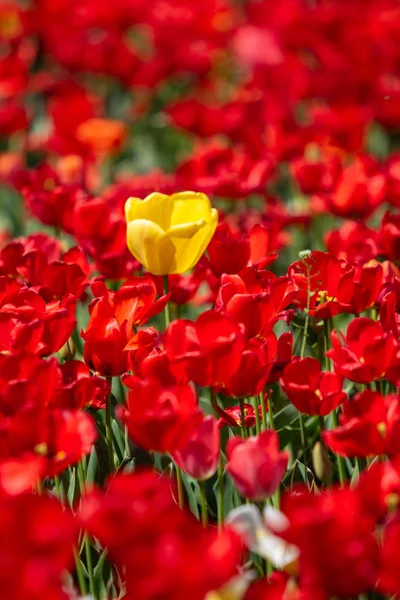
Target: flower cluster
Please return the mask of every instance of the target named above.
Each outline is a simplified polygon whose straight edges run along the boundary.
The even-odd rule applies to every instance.
[[[400,155],[397,148],[400,125],[400,8],[398,0],[201,0],[0,0],[0,585],[6,600],[312,600],[400,597]]]

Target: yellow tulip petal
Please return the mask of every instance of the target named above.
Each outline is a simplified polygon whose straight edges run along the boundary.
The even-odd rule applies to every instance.
[[[213,208],[211,210],[211,215],[210,222],[208,226],[210,229],[209,236],[199,248],[198,253],[195,259],[194,266],[198,262],[202,255],[205,251],[214,234],[215,231],[218,224],[218,213],[217,209]]]
[[[214,233],[218,219],[218,213],[215,208],[211,210],[211,223],[208,223],[203,220],[199,220],[190,227],[187,225],[179,225],[170,228],[167,233],[175,249],[175,262],[174,267],[171,273],[176,273],[180,274],[185,272],[192,268],[198,261],[204,252]]]
[[[135,212],[137,205],[141,203],[143,201],[138,198],[131,197],[126,200],[124,207],[125,215],[126,222],[128,223],[134,219],[135,217]]]
[[[211,203],[208,197],[202,193],[188,191],[174,194],[171,197],[173,204],[173,208],[170,222],[172,226],[203,220],[209,223],[211,219]]]
[[[167,195],[155,192],[146,197],[144,200],[132,197],[127,200],[125,204],[125,215],[127,223],[137,219],[145,219],[153,222],[160,226],[164,231],[168,229],[171,223],[171,217],[173,210],[173,196],[167,196]]]
[[[190,238],[200,229],[209,224],[204,220],[200,220],[196,222],[185,223],[179,225],[175,225],[169,228],[166,232],[167,235],[172,235],[178,238]]]
[[[175,263],[175,249],[172,242],[159,225],[151,221],[143,219],[137,219],[128,223],[127,228],[127,244],[130,251],[135,258],[151,273],[155,275],[162,275],[170,273]]]

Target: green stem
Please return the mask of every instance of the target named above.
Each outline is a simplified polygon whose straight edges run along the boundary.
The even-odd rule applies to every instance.
[[[307,295],[307,304],[305,322],[304,326],[303,337],[300,355],[300,358],[304,358],[306,343],[308,335],[309,319],[310,305],[311,301],[310,282],[310,267],[306,261],[307,279],[308,284]],[[301,446],[302,444],[304,462],[306,482],[308,487],[309,484],[308,479],[308,472],[307,468],[308,458],[305,430],[304,419],[303,414],[299,411],[299,422],[300,428]]]
[[[129,437],[128,433],[128,429],[126,425],[124,427],[124,458],[129,460],[130,456]]]
[[[224,471],[222,449],[222,440],[221,442],[218,461],[218,469],[217,474],[218,478],[217,497],[217,512],[218,530],[221,531],[223,526],[224,520]],[[215,418],[218,419],[219,415],[217,405],[217,399],[214,388],[210,388],[210,400],[213,410]]]
[[[224,523],[224,469],[223,464],[222,449],[220,449],[220,453],[218,463],[218,479],[217,502],[217,508],[218,530],[221,531]]]
[[[302,359],[304,357],[306,344],[308,332],[309,322],[309,314],[308,309],[307,307],[307,312],[306,314],[304,327],[303,334],[301,350],[301,351],[300,355]]]
[[[176,471],[176,475],[178,494],[178,504],[181,510],[183,510],[184,506],[184,496],[183,487],[182,472],[180,468],[175,464]]]
[[[56,490],[56,494],[57,496],[60,500],[61,504],[63,504],[62,500],[61,487],[61,482],[59,474],[54,477],[54,479]]]
[[[272,575],[273,571],[273,567],[271,562],[267,559],[265,559],[265,574],[267,579]]]
[[[165,307],[164,311],[165,325],[165,330],[167,329],[171,321],[170,307],[168,302]],[[167,295],[169,292],[169,286],[168,275],[164,275],[163,277],[164,287],[164,293]]]
[[[78,550],[76,546],[74,546],[73,551],[76,570],[80,592],[84,597],[87,593],[87,588],[85,578],[83,571],[82,566],[80,559]],[[54,478],[56,489],[58,499],[59,498],[60,502],[64,508],[67,504],[68,500],[66,494],[64,499],[63,496],[63,490],[62,481],[59,475],[56,475]]]
[[[184,495],[183,488],[182,473],[180,468],[175,464],[176,471],[176,475],[178,494],[178,503],[180,508],[183,509],[184,505]],[[165,329],[166,331],[171,321],[171,316],[169,302],[165,306],[164,312],[165,324]],[[169,286],[168,275],[163,275],[164,290],[165,294],[169,294]]]
[[[330,334],[333,328],[333,320],[334,319],[330,318],[324,321],[324,327],[325,349],[326,366],[326,370],[329,371],[331,370],[331,362],[329,358],[326,353],[329,349],[330,345]],[[346,472],[345,465],[343,457],[336,455],[338,467],[339,479],[341,486],[343,486],[346,480]],[[336,411],[337,410],[333,410],[331,414],[334,427],[338,427],[338,419]]]
[[[254,409],[255,413],[256,433],[258,436],[261,432],[261,425],[259,412],[259,408],[258,401],[257,397],[254,397],[253,400]]]
[[[326,354],[330,347],[330,333],[332,329],[332,324],[329,319],[328,319],[324,321],[324,325],[325,355],[325,363],[326,371],[330,371],[331,369],[331,364],[330,359]]]
[[[279,484],[274,494],[273,499],[273,503],[276,509],[279,510],[280,508],[280,484]]]
[[[308,456],[305,431],[304,418],[303,413],[299,412],[300,437],[303,451],[304,464],[307,486],[309,485],[308,476],[307,463],[308,465]]]
[[[309,319],[310,307],[311,301],[310,278],[310,267],[307,261],[306,263],[307,279],[307,303],[305,321],[304,326],[302,343],[300,357],[303,358],[305,353],[305,349],[308,335]]]
[[[117,380],[119,391],[119,402],[122,404],[124,404],[126,395],[126,388],[123,383],[121,377],[118,377]]]
[[[208,521],[208,508],[206,495],[205,482],[203,481],[199,481],[200,492],[201,504],[201,520],[203,527],[207,527]]]
[[[244,398],[240,398],[239,401],[240,406],[241,422],[241,434],[243,439],[246,439],[247,435],[247,432],[245,424],[245,415]]]
[[[324,416],[321,416],[320,414],[319,419],[320,435],[322,435],[322,433],[325,429],[325,421]]]
[[[85,552],[86,560],[86,564],[89,577],[89,582],[90,592],[93,597],[97,600],[98,596],[96,590],[94,580],[94,572],[92,558],[92,554],[90,540],[88,535],[85,531],[84,538]]]
[[[273,413],[272,400],[270,391],[267,391],[268,414],[269,418],[269,425],[271,430],[275,430],[275,426]],[[278,484],[278,486],[273,496],[272,501],[272,502],[275,507],[275,508],[279,510],[280,504],[280,484]]]
[[[346,475],[345,466],[343,458],[337,454],[336,456],[337,458],[338,469],[339,475],[339,480],[342,487],[345,483],[346,479]],[[331,414],[332,414],[332,419],[335,429],[338,425],[338,419],[337,414],[335,410],[333,410]]]
[[[269,423],[270,429],[275,429],[274,419],[272,405],[271,397],[270,392],[267,392],[267,396],[268,410]]]
[[[305,432],[304,419],[302,413],[299,413],[300,436],[301,440],[301,446],[302,444],[304,463],[305,471],[307,486],[309,485],[308,476],[308,472],[307,468],[308,458],[307,454],[306,437]]]
[[[265,405],[265,401],[263,392],[260,392],[258,398],[259,396],[259,401],[261,405],[262,411],[262,422],[263,428],[265,431],[268,427],[267,426],[267,414]]]
[[[83,356],[83,341],[81,337],[77,326],[72,334],[72,339],[79,354]]]
[[[91,545],[88,533],[84,531],[84,542],[86,561],[87,571],[89,578],[89,586],[91,595],[96,599],[98,598],[96,591],[94,579],[94,573],[92,557],[92,552]],[[84,458],[78,462],[77,467],[77,471],[79,482],[79,487],[82,501],[85,491],[85,480],[86,482],[84,463],[83,464]]]
[[[69,506],[69,500],[68,495],[69,487],[69,483],[67,480],[67,472],[65,469],[61,476],[61,486],[63,494],[65,506]]]
[[[124,459],[130,459],[129,437],[128,433],[128,429],[126,425],[124,425]],[[120,392],[119,396],[120,396],[119,400],[121,404],[125,404],[126,389],[122,381],[121,377],[118,377],[117,381],[118,381],[119,392]]]
[[[111,413],[112,405],[112,377],[106,377],[109,383],[111,388],[110,393],[107,398],[105,419],[106,437],[108,457],[110,471],[112,474],[115,470],[114,453],[113,441],[112,424],[112,411]]]

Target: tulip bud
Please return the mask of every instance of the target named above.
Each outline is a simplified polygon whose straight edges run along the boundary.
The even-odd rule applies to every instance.
[[[76,347],[74,342],[72,338],[69,338],[64,346],[60,349],[59,354],[61,358],[65,361],[71,360],[74,359],[76,352]]]
[[[333,475],[333,470],[331,462],[329,458],[327,449],[322,443],[318,441],[314,446],[312,452],[312,458],[314,471],[318,479],[326,483],[330,483],[332,479]]]

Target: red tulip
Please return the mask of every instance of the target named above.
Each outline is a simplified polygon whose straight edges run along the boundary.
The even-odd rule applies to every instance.
[[[220,144],[210,143],[199,147],[190,158],[180,164],[177,170],[178,187],[182,189],[193,189],[225,198],[244,198],[253,193],[263,193],[266,187],[267,182],[272,176],[274,169],[274,162],[270,155],[265,155],[256,160],[246,153],[237,148],[225,147]]]
[[[25,176],[26,180],[22,186],[24,198],[31,212],[44,224],[63,229],[68,233],[72,233],[74,229],[73,213],[75,205],[81,193],[82,193],[78,185],[66,185],[61,182],[58,173],[49,165],[45,163],[36,169],[31,171],[27,171]]]
[[[368,308],[373,307],[377,302],[378,297],[381,291],[384,280],[384,273],[382,264],[375,261],[371,261],[367,264],[355,266],[354,279],[354,284],[355,288],[354,295],[351,302],[351,312],[358,314],[363,312]]]
[[[314,251],[307,257],[290,265],[288,272],[289,276],[297,286],[298,290],[295,296],[295,303],[304,310],[308,305],[310,308],[310,314],[323,319],[333,316],[342,312],[350,312],[352,299],[354,294],[354,267],[344,261],[340,261],[330,254],[318,251]]]
[[[400,258],[400,215],[387,212],[383,217],[379,234],[379,238],[380,246],[384,255],[392,261],[397,263]]]
[[[80,199],[76,204],[74,211],[74,232],[79,244],[94,261],[97,269],[104,276],[112,280],[118,280],[132,277],[139,267],[137,261],[133,258],[126,245],[126,224],[121,203],[121,207],[115,206],[111,198]]]
[[[245,341],[241,327],[228,317],[214,311],[208,311],[201,314],[195,323],[187,320],[176,320],[169,326],[165,336],[165,349],[173,371],[177,379],[187,381],[191,380],[200,385],[207,386],[220,384],[228,379],[238,369],[241,359]]]
[[[94,408],[105,408],[106,400],[110,390],[110,386],[105,379],[92,375],[85,363],[75,360],[70,360],[59,366],[61,372],[62,382],[62,387],[57,398],[57,402],[61,407],[71,409],[82,409],[90,406]]]
[[[244,419],[244,423],[242,423],[242,413],[240,406],[231,406],[223,408],[217,405],[218,414],[220,415],[219,423],[220,427],[228,426],[233,427],[241,427],[242,424],[247,428],[255,426],[256,422],[256,418],[253,405],[247,403],[243,403]],[[259,406],[259,414],[261,419],[262,413],[261,406]]]
[[[238,436],[230,439],[227,446],[227,452],[228,462],[227,469],[241,495],[254,501],[260,501],[269,498],[276,490],[286,470],[289,457],[288,452],[279,452],[279,441],[276,432],[272,430],[264,431],[257,437],[251,437],[244,440]]]
[[[296,358],[285,367],[281,381],[283,388],[290,400],[299,411],[306,414],[315,415],[327,415],[344,402],[347,397],[342,391],[343,381],[343,377],[335,373],[329,372],[322,372],[320,363],[315,359],[309,357],[304,359]]]
[[[362,265],[377,257],[378,253],[378,239],[377,232],[368,227],[363,223],[347,220],[343,224],[339,229],[329,231],[324,238],[325,245],[329,253],[335,256],[339,259],[343,259],[349,262]]]
[[[335,188],[328,198],[328,207],[331,212],[340,216],[361,219],[368,217],[384,200],[386,183],[385,178],[374,161],[366,161],[361,158],[344,167],[341,175]]]
[[[131,380],[130,385],[132,389],[129,395],[126,409],[120,409],[119,415],[125,424],[132,439],[144,449],[165,452],[172,452],[180,447],[186,440],[193,425],[203,419],[199,410],[196,396],[191,386],[182,384],[174,387],[165,388],[162,382],[156,379],[144,381],[137,379],[135,383]]]
[[[222,285],[216,305],[229,315],[236,322],[244,325],[247,338],[266,338],[273,328],[278,319],[290,319],[290,311],[285,310],[293,298],[294,290],[293,286],[288,278],[271,278],[267,285],[267,289],[259,293],[246,293],[247,288],[243,280],[237,276],[233,277],[223,276],[221,279]]]
[[[385,454],[400,454],[400,403],[396,396],[381,396],[378,392],[364,391],[342,405],[343,412],[340,421],[340,426],[334,429],[323,433],[323,438],[328,447],[337,454],[344,456],[367,456]]]
[[[18,599],[29,598],[36,600],[47,598],[54,600],[64,600],[65,595],[62,589],[65,573],[73,567],[73,547],[78,541],[78,529],[77,524],[69,511],[63,509],[59,502],[47,495],[40,496],[30,493],[11,497],[1,494],[0,499],[0,554],[1,558],[0,577],[2,584],[2,592],[6,597]]]
[[[239,538],[229,530],[218,533],[216,528],[204,528],[187,510],[180,510],[176,504],[171,493],[169,480],[145,471],[128,475],[116,475],[110,482],[107,491],[95,490],[85,498],[80,515],[83,526],[100,541],[103,547],[107,547],[110,558],[125,572],[127,599],[153,600],[156,594],[166,600],[186,600],[189,596],[194,600],[203,600],[207,593],[224,585],[236,574],[242,548]]]
[[[104,296],[96,302],[92,309],[88,326],[84,332],[82,330],[81,335],[85,342],[84,349],[84,355],[85,361],[91,369],[107,376],[114,376],[119,375],[128,370],[128,356],[124,349],[132,334],[132,330],[129,330],[127,321],[123,322],[119,325],[115,313],[115,304],[111,299]]]
[[[397,596],[400,592],[400,563],[398,555],[398,547],[400,540],[400,522],[398,516],[388,523],[385,528],[383,534],[383,543],[380,555],[380,574],[378,582],[378,588],[381,593],[387,595],[392,595]]]
[[[359,594],[374,588],[378,572],[378,546],[375,534],[375,523],[364,507],[360,491],[346,488],[338,490],[330,490],[322,494],[296,493],[284,495],[283,504],[283,511],[289,519],[290,525],[281,535],[288,542],[297,546],[300,551],[299,571],[305,596],[318,597],[355,597]]]
[[[128,352],[123,352],[134,335],[133,327],[144,323],[152,316],[163,310],[168,298],[164,296],[156,301],[156,288],[153,280],[149,277],[131,279],[123,284],[118,291],[114,293],[107,289],[103,282],[96,282],[91,285],[96,296],[90,306],[90,319],[86,330],[81,334],[85,342],[84,352],[85,360],[93,370],[97,371],[103,375],[112,376],[120,375],[128,370]]]
[[[240,364],[235,373],[220,387],[224,394],[233,397],[248,397],[257,395],[263,390],[270,376],[277,349],[277,342],[276,337],[273,333],[268,336],[268,340],[264,342],[257,339],[253,339],[248,342],[242,354]]]
[[[76,464],[84,456],[90,452],[97,437],[96,427],[90,415],[80,410],[81,397],[78,382],[71,386],[61,377],[67,375],[68,369],[64,374],[55,359],[44,360],[34,356],[18,354],[20,355],[2,355],[0,362],[0,380],[1,384],[0,403],[0,412],[5,416],[0,438],[0,487],[6,489],[8,493],[15,493],[31,488],[39,479],[61,473],[66,467]],[[104,386],[94,377],[93,384],[89,383],[86,393],[90,391],[104,397],[108,390],[108,385]],[[93,396],[85,397],[85,403],[92,402]]]
[[[172,453],[172,458],[185,473],[198,480],[205,480],[211,477],[215,472],[217,468],[220,449],[220,435],[218,423],[212,416],[208,416],[195,423],[188,431],[183,442]]]
[[[47,302],[37,293],[32,289],[27,289],[21,286],[19,291],[8,294],[4,297],[0,311],[0,323],[3,329],[7,334],[2,336],[0,346],[4,350],[16,352],[29,352],[43,356],[47,356],[59,350],[67,341],[74,330],[76,324],[75,311],[75,299],[67,297],[61,301],[57,300]]]
[[[359,383],[367,383],[384,377],[388,369],[399,368],[399,363],[396,357],[397,344],[392,333],[386,333],[380,324],[367,318],[356,318],[350,324],[347,331],[346,337],[333,331],[331,336],[333,348],[326,353],[334,363],[336,372],[352,381]]]
[[[237,274],[246,266],[250,258],[250,243],[248,239],[241,236],[239,232],[233,232],[230,228],[228,222],[222,222],[217,228],[207,250],[211,267],[215,274],[219,276],[225,273],[230,274]]]

